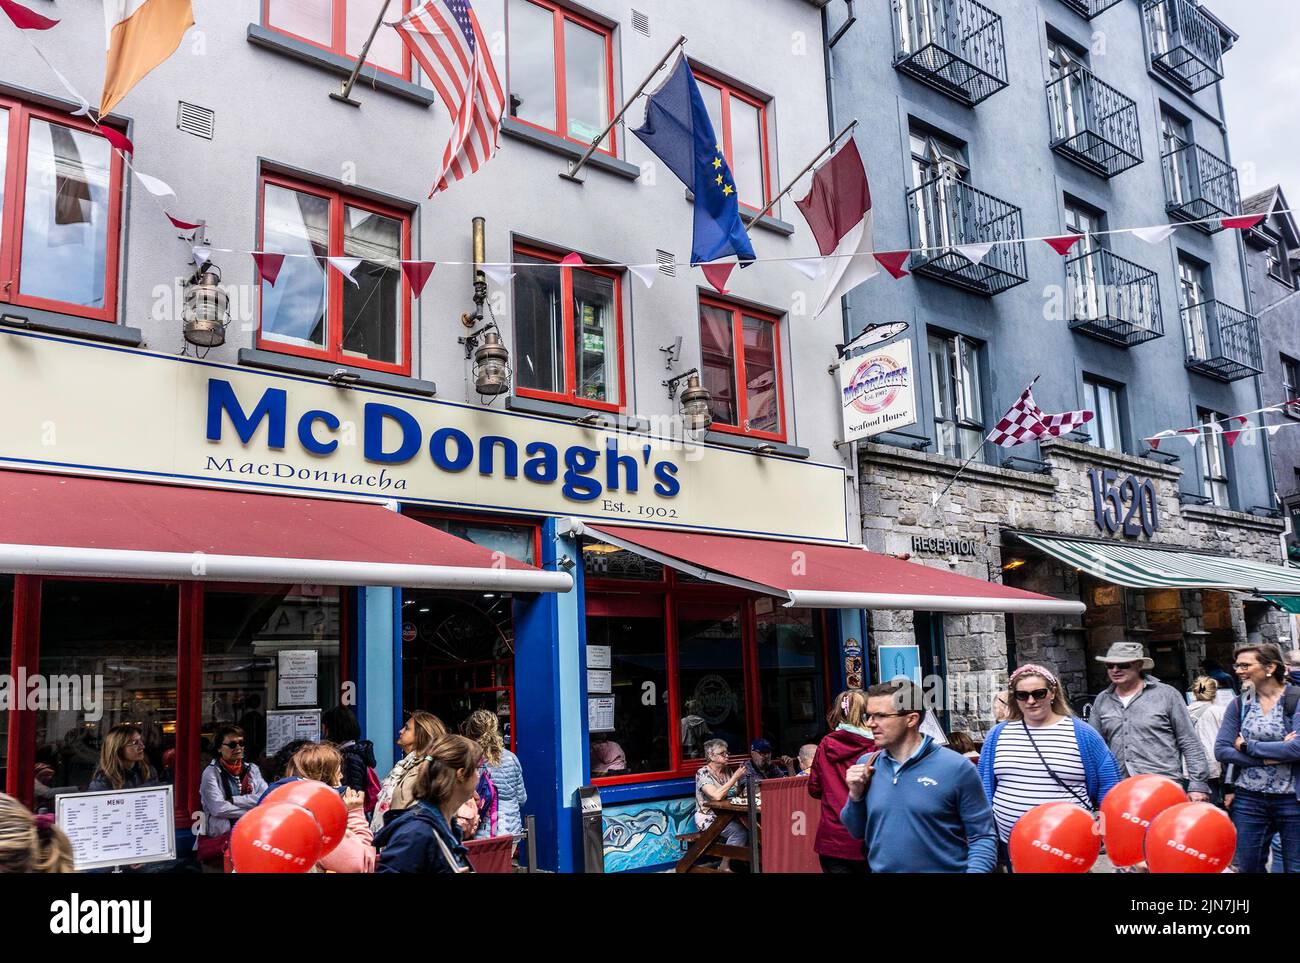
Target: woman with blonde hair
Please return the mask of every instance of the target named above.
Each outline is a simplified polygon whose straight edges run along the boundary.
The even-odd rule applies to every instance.
[[[455,818],[458,809],[473,798],[483,750],[472,739],[457,735],[445,735],[431,747],[418,774],[415,789],[416,803],[406,811],[395,815],[374,838],[380,852],[376,873],[457,873],[472,872]]]
[[[122,790],[159,785],[158,781],[146,758],[142,729],[132,724],[120,724],[112,727],[105,736],[100,753],[100,762],[88,786],[88,791]]]
[[[462,726],[462,734],[478,743],[482,751],[481,768],[486,770],[495,793],[473,838],[503,835],[517,835],[523,832],[522,809],[528,800],[520,760],[505,746],[499,731],[499,722],[496,713],[480,708],[469,715]]]
[[[308,744],[299,749],[291,759],[288,768],[290,775],[300,779],[318,781],[337,790],[342,788],[342,798],[347,810],[347,825],[344,836],[335,849],[320,859],[316,868],[321,871],[340,873],[374,873],[376,858],[371,829],[364,816],[365,792],[342,787],[343,755],[334,745],[322,742]]]
[[[74,867],[73,851],[69,839],[57,826],[42,823],[20,802],[12,796],[0,793],[0,874],[13,873],[73,873]]]
[[[1097,730],[1073,716],[1064,685],[1044,666],[1028,663],[1011,673],[1008,690],[1008,719],[993,728],[983,745],[978,768],[987,795],[991,803],[999,837],[1000,864],[1009,869],[1008,841],[1016,822],[1034,807],[1045,803],[1062,801],[1074,803],[1089,811],[1095,811],[1110,788],[1121,780],[1116,761]]]
[[[876,747],[866,723],[866,692],[856,689],[850,689],[838,694],[826,718],[830,732],[818,744],[808,779],[808,790],[812,798],[821,800],[821,818],[813,843],[824,873],[863,874],[869,871],[861,842],[850,835],[840,822],[840,813],[848,799],[847,771],[863,754],[875,751]]]
[[[394,766],[382,783],[370,825],[372,832],[379,832],[390,816],[410,808],[415,802],[414,788],[419,769],[426,755],[437,740],[447,733],[446,727],[438,717],[426,711],[415,711],[408,716],[396,739],[396,744],[406,754]]]
[[[1209,765],[1211,799],[1219,805],[1222,799],[1222,768],[1215,756],[1214,745],[1228,706],[1218,702],[1219,683],[1214,679],[1205,675],[1197,677],[1190,690],[1194,699],[1188,708],[1197,736],[1204,748]]]

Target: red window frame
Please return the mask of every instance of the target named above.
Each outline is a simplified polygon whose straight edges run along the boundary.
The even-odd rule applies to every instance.
[[[8,110],[8,140],[5,160],[3,213],[0,219],[0,302],[111,323],[117,323],[118,294],[124,165],[118,150],[110,151],[110,174],[107,251],[105,261],[104,308],[95,308],[21,293],[22,228],[24,214],[30,122],[41,120],[86,133],[96,133],[95,125],[86,119],[39,107],[9,97],[0,97],[0,107]]]
[[[565,391],[561,393],[519,386],[517,379],[513,390],[517,396],[570,404],[612,413],[620,413],[627,410],[627,398],[624,356],[623,277],[621,271],[592,265],[580,267],[561,266],[561,288]],[[576,376],[572,274],[574,270],[612,279],[615,314],[619,403],[612,403],[579,397]],[[559,266],[563,256],[553,251],[517,243],[514,248],[515,255],[535,257]],[[518,321],[517,315],[513,320],[517,331]]]
[[[611,28],[548,0],[519,0],[550,11],[553,17],[553,38],[556,110],[556,128],[549,128],[510,114],[507,103],[507,115],[512,121],[553,134],[585,148],[591,146],[589,141],[568,135],[566,52],[564,38],[564,24],[567,20],[601,35],[605,41],[607,123],[613,119],[616,109],[614,105],[613,32]],[[611,156],[617,156],[617,131],[611,128],[602,144],[597,150]],[[506,97],[510,97],[510,56],[507,48],[506,65]],[[512,1],[507,0],[507,38],[509,35],[509,11]]]
[[[768,115],[769,102],[752,96],[725,81],[696,69],[694,73],[698,82],[719,90],[721,94],[721,111],[723,131],[719,132],[722,138],[723,155],[734,177],[736,168],[733,147],[731,112],[731,99],[735,98],[758,110],[760,126],[760,160],[763,194],[760,205],[749,204],[743,197],[738,197],[740,206],[756,213],[764,207],[772,196],[770,146]]]
[[[784,380],[779,317],[773,314],[744,306],[732,301],[701,294],[697,314],[697,325],[702,323],[698,316],[706,306],[730,312],[732,316],[733,371],[735,380],[737,425],[728,425],[714,420],[710,430],[726,433],[783,442],[787,436],[784,406]],[[745,373],[743,320],[747,317],[773,325],[773,345],[779,426],[779,430],[774,432],[752,430],[747,427],[749,413]]]
[[[261,0],[261,24],[268,29],[333,54],[354,60],[359,56],[359,52],[348,52],[346,48],[347,30],[346,5],[350,0],[331,0],[331,42],[328,46],[271,23],[271,0]],[[367,65],[380,72],[412,81],[412,57],[403,44],[402,61],[402,71],[394,71],[367,60]],[[412,0],[400,0],[402,16],[411,13]]]
[[[703,757],[685,758],[682,753],[680,726],[682,698],[679,683],[678,645],[678,606],[683,603],[735,605],[739,608],[742,640],[742,662],[746,723],[745,744],[761,735],[762,704],[761,700],[757,626],[759,618],[755,605],[760,595],[719,585],[683,582],[675,571],[665,568],[665,579],[659,582],[610,579],[586,579],[585,596],[601,607],[617,611],[620,597],[633,599],[643,607],[647,595],[655,596],[662,609],[665,622],[665,669],[668,684],[667,703],[670,754],[668,768],[660,771],[632,773],[616,776],[590,777],[592,785],[628,785],[691,777],[704,763]],[[831,700],[829,627],[823,611],[813,610],[821,644],[822,668],[819,679],[827,706]]]
[[[342,346],[343,327],[342,322],[344,284],[348,283],[338,272],[326,266],[327,291],[326,304],[326,346],[322,349],[291,344],[263,337],[261,288],[258,284],[258,321],[256,340],[258,348],[266,351],[334,362],[348,366],[405,375],[410,375],[412,355],[411,291],[404,273],[400,271],[402,348],[402,359],[395,364],[344,353]],[[412,212],[367,200],[346,192],[320,186],[292,177],[263,171],[259,186],[257,227],[258,249],[263,250],[265,210],[265,190],[268,185],[313,195],[328,200],[330,204],[330,238],[329,257],[343,257],[344,209],[350,206],[401,221],[401,259],[410,260]]]

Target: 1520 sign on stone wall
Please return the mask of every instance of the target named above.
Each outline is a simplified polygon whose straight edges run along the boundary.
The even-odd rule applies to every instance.
[[[1159,528],[1158,492],[1155,483],[1150,479],[1140,480],[1134,475],[1119,481],[1119,472],[1094,468],[1088,471],[1093,500],[1095,522],[1100,531],[1110,534],[1121,533],[1127,537],[1152,536]]]

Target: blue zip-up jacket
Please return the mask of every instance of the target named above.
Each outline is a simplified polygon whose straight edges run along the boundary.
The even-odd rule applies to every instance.
[[[1077,718],[1073,718],[1072,722],[1085,772],[1086,789],[1094,810],[1100,807],[1102,801],[1111,788],[1121,780],[1118,762],[1097,730]],[[994,727],[986,739],[980,751],[979,773],[987,798],[992,801],[996,787],[994,768],[998,740],[1002,731],[1012,723],[1004,722]]]
[[[1245,754],[1235,748],[1235,742],[1240,734],[1241,716],[1244,696],[1240,696],[1228,705],[1215,744],[1215,755],[1220,763],[1230,763],[1240,767],[1254,767],[1266,764],[1266,760],[1275,759],[1290,763],[1297,799],[1300,800],[1300,738],[1289,741],[1262,742],[1247,739]],[[1300,708],[1287,723],[1287,732],[1300,732]],[[1279,701],[1284,702],[1287,691],[1296,688],[1287,684]],[[1246,701],[1253,701],[1253,695]]]
[[[852,837],[861,839],[872,872],[992,873],[997,859],[996,832],[991,808],[976,771],[967,758],[926,738],[921,750],[894,773],[882,755],[876,760],[875,771],[863,801],[848,800],[840,814],[842,824]],[[858,763],[866,763],[872,754],[860,756]]]
[[[435,806],[424,800],[419,800],[415,805],[391,818],[373,839],[379,854],[375,872],[416,874],[451,873],[456,869],[449,865],[435,839],[435,834],[440,837],[454,858],[463,866],[468,865],[468,853],[461,841],[459,830],[449,826],[442,812]]]

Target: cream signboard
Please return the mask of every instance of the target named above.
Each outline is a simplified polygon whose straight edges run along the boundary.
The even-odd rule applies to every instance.
[[[844,424],[844,441],[854,441],[914,425],[917,421],[914,389],[914,370],[911,358],[911,340],[905,339],[841,362],[839,371]]]
[[[16,467],[312,495],[390,499],[414,505],[546,515],[836,542],[847,541],[844,468],[632,433],[622,434],[545,418],[358,387],[352,388],[213,362],[83,342],[28,332],[2,332],[0,341],[0,464]]]

